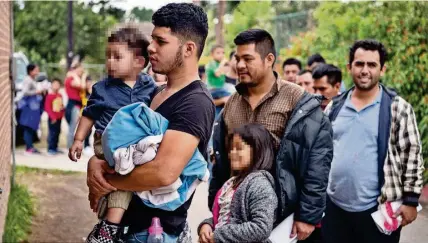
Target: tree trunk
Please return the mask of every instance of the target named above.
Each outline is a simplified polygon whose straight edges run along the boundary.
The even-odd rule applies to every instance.
[[[219,45],[224,46],[224,27],[223,16],[225,15],[226,5],[226,1],[224,0],[219,0],[218,4],[217,5],[217,16],[218,22],[215,27],[216,37],[216,44]]]

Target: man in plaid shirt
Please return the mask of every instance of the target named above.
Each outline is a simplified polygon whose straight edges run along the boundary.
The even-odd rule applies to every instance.
[[[356,41],[350,49],[348,69],[351,74],[355,87],[333,99],[333,104],[326,108],[333,126],[334,154],[329,179],[326,213],[322,223],[323,236],[328,243],[343,242],[379,242],[386,243],[399,242],[401,227],[390,235],[383,234],[378,229],[371,217],[371,213],[377,210],[379,204],[389,201],[402,200],[403,204],[395,214],[402,217],[402,227],[414,221],[417,215],[416,209],[423,182],[422,178],[423,166],[421,143],[414,112],[412,106],[394,92],[378,82],[385,72],[386,48],[380,43],[373,40]]]

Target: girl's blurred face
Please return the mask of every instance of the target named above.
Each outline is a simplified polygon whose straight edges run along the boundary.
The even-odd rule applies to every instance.
[[[234,134],[232,140],[231,147],[229,155],[231,164],[231,167],[232,171],[241,171],[246,169],[251,165],[252,157],[252,149],[238,134]]]

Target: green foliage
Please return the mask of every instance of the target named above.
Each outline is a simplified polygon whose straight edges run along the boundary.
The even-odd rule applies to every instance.
[[[235,46],[233,41],[236,36],[241,32],[248,29],[253,28],[260,28],[269,31],[272,29],[272,25],[270,19],[274,16],[274,12],[271,1],[241,1],[234,9],[232,14],[233,18],[232,22],[225,26],[226,31],[225,40],[226,45],[231,49]]]
[[[134,7],[131,11],[131,13],[130,14],[132,19],[135,19],[141,22],[142,22],[146,21],[151,22],[152,17],[153,13],[154,13],[152,9],[146,9],[145,7],[141,8],[137,7]]]
[[[6,220],[5,229],[3,236],[3,242],[22,242],[26,241],[30,231],[32,219],[33,213],[34,215],[33,202],[31,196],[29,192],[25,186],[14,184],[11,189],[9,197],[8,207]]]
[[[67,1],[54,2],[50,1],[26,1],[23,9],[14,6],[14,25],[15,51],[22,51],[28,56],[31,61],[39,63],[57,63],[65,57],[67,49]],[[74,51],[82,56],[86,56],[97,63],[104,63],[104,59],[107,30],[117,22],[116,18],[106,13],[102,15],[92,11],[91,7],[81,2],[73,2],[73,10],[74,26],[73,30],[74,40]]]
[[[301,34],[293,39],[291,48],[282,50],[282,54],[289,56],[295,55],[305,59],[311,54],[318,52],[322,54],[327,61],[340,67],[346,73],[346,65],[348,61],[348,51],[353,42],[360,39],[372,38],[380,41],[387,47],[388,53],[387,70],[383,82],[388,86],[397,90],[399,95],[408,101],[413,106],[417,119],[422,140],[423,154],[426,167],[428,167],[428,47],[428,2],[354,2],[345,4],[337,2],[324,2],[314,11],[314,16],[318,24],[317,28],[309,32]],[[348,87],[353,83],[347,73],[345,77]],[[424,179],[428,180],[428,172]]]

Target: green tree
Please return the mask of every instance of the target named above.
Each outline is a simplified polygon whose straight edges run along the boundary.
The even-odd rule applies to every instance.
[[[65,57],[67,48],[67,2],[63,1],[57,2],[48,1],[44,2],[32,1],[27,1],[22,9],[16,6],[14,9],[14,28],[15,50],[22,51],[28,56],[31,61],[42,63],[46,62],[51,63],[57,63]],[[108,14],[105,19],[100,15],[94,12],[91,7],[81,2],[73,2],[73,8],[74,26],[73,30],[74,38],[74,49],[75,53],[84,54],[90,62],[99,63],[104,63],[105,57],[104,58],[107,30],[116,23],[116,19]]]
[[[239,33],[245,30],[252,28],[259,28],[264,29],[270,31],[272,28],[271,19],[274,14],[271,1],[260,1],[256,2],[252,1],[241,1],[234,9],[232,15],[232,20],[230,24],[226,24],[226,44],[229,48],[233,48],[234,44],[233,40]]]
[[[386,74],[382,81],[388,86],[397,90],[399,95],[405,98],[414,108],[416,114],[423,145],[423,155],[426,167],[428,167],[428,64],[428,18],[428,3],[424,2],[370,2],[360,3],[354,2],[345,4],[336,2],[324,2],[313,12],[318,25],[314,30],[295,37],[292,41],[292,47],[281,52],[286,55],[295,55],[306,59],[311,53],[319,52],[325,57],[327,61],[339,66],[345,73],[349,48],[355,40],[371,38],[381,41],[387,48],[389,54],[388,57]],[[353,83],[347,73],[345,77],[348,87]],[[428,179],[428,171],[425,178]]]
[[[154,13],[152,9],[148,9],[144,7],[143,8],[135,7],[131,10],[130,17],[133,19],[137,20],[141,22],[147,21],[151,22],[152,17],[153,13]]]

